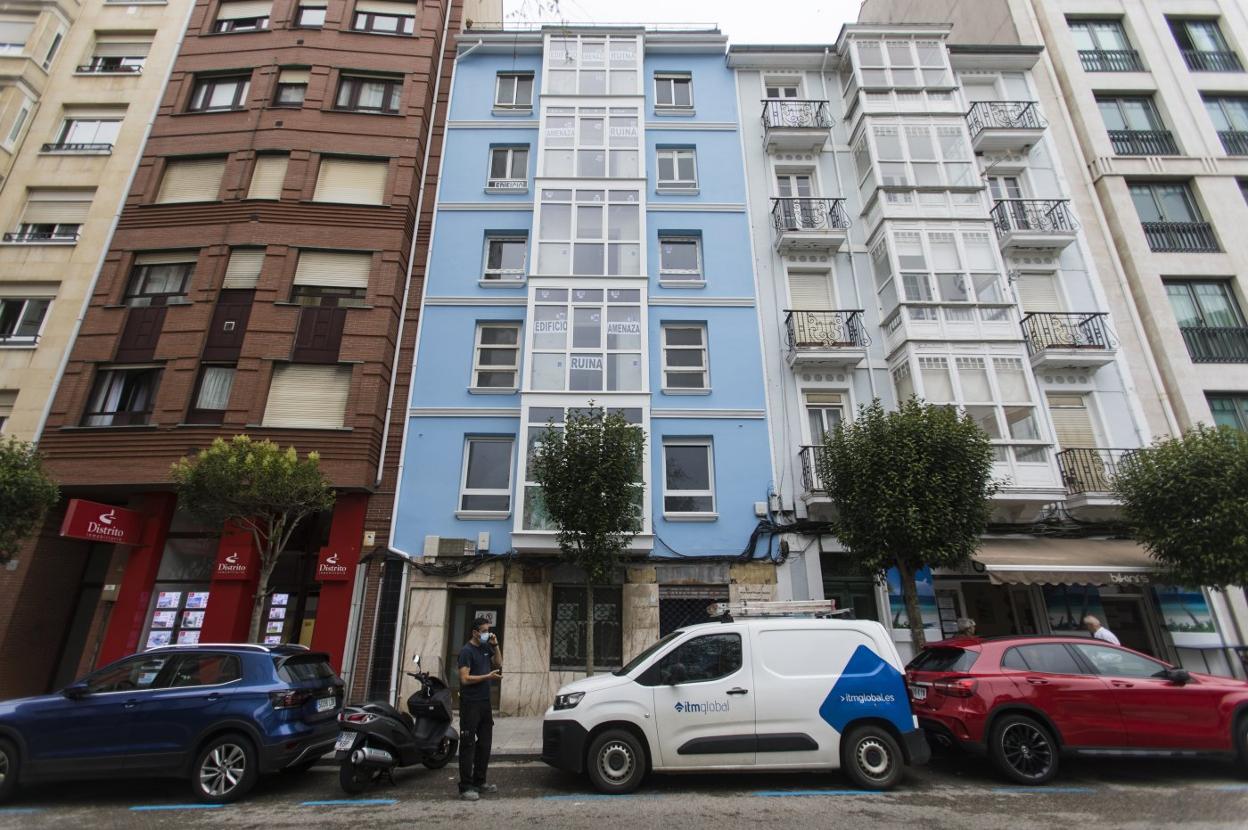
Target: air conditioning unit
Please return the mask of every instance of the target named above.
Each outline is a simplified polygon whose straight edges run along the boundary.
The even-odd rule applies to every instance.
[[[461,558],[476,555],[476,540],[454,537],[442,537],[435,535],[426,535],[424,539],[423,557],[427,559],[442,559]]]

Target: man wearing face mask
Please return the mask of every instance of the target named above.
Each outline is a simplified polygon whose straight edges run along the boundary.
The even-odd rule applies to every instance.
[[[461,648],[458,657],[460,688],[460,745],[459,749],[460,771],[459,789],[461,800],[477,801],[481,793],[497,793],[497,785],[486,783],[486,777],[492,741],[491,684],[501,678],[501,652],[497,639],[490,630],[490,620],[480,616],[473,621],[473,631],[470,641]]]

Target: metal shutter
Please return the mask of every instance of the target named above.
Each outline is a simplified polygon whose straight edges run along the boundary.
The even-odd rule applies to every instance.
[[[371,269],[372,255],[367,253],[312,251],[305,250],[300,252],[293,284],[349,288],[367,288]]]
[[[358,0],[355,6],[355,11],[381,14],[415,16],[417,3],[397,2],[390,0]]]
[[[161,203],[215,201],[219,198],[222,180],[225,168],[225,160],[221,158],[172,161],[167,163],[157,200]]]
[[[234,20],[270,16],[272,0],[230,0],[221,3],[217,15],[217,20]]]
[[[31,189],[29,193],[27,203],[22,215],[21,222],[36,224],[84,224],[94,195],[94,190],[55,190]]]
[[[365,161],[331,158],[322,158],[313,199],[319,201],[360,204],[384,204],[385,188],[389,164],[383,161]]]
[[[289,157],[285,155],[261,155],[256,158],[247,199],[280,199],[281,193],[286,175]]]
[[[223,284],[223,289],[250,289],[256,287],[266,252],[261,248],[232,249]]]
[[[791,308],[795,310],[829,310],[833,308],[828,275],[824,273],[804,273],[798,272],[788,274]]]
[[[34,22],[8,21],[0,21],[0,42],[8,44],[26,44],[34,27]]]
[[[181,250],[175,251],[146,252],[137,255],[134,262],[136,266],[186,263],[189,262],[193,263],[197,261],[198,250]]]
[[[351,367],[303,365],[275,365],[263,422],[265,426],[320,428],[343,428],[351,377]]]
[[[1092,448],[1098,446],[1086,402],[1082,395],[1062,395],[1049,393],[1047,398],[1059,446],[1063,449],[1080,448]]]
[[[84,107],[74,106],[65,108],[64,115],[65,120],[123,120],[127,111],[126,105],[111,107]]]
[[[283,69],[279,72],[278,83],[283,84],[307,84],[310,80],[310,70],[306,69]]]
[[[96,41],[92,54],[98,57],[146,57],[150,51],[151,41],[136,41],[131,37],[114,39],[110,38],[102,38]]]
[[[1061,312],[1063,308],[1057,290],[1056,275],[1040,273],[1025,273],[1020,275],[1018,283],[1021,306],[1025,312]]]

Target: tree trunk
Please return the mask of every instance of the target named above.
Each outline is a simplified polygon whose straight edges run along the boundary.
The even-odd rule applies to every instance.
[[[908,563],[898,558],[897,564],[909,626],[911,633],[913,650],[916,656],[926,645],[923,619],[919,605],[915,575]]]
[[[586,668],[587,676],[592,676],[594,672],[594,617],[593,584],[587,578],[586,589]]]
[[[264,609],[268,583],[280,552],[276,555],[273,555],[267,565],[262,564],[253,602],[253,609],[247,643],[261,643],[261,629],[265,621],[264,616]],[[260,556],[262,563],[266,560],[266,556]]]

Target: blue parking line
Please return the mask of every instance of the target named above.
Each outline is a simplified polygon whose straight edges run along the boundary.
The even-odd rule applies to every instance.
[[[0,808],[0,815],[33,814],[41,811],[42,808],[26,807],[12,807],[10,808]]]
[[[156,811],[218,809],[227,806],[223,804],[197,804],[146,805],[132,806],[128,809],[132,811]]]
[[[1067,793],[1089,793],[1096,792],[1096,788],[1072,786],[1066,786],[1050,787],[1046,786],[1028,787],[994,787],[991,791],[995,793],[1024,794]]]
[[[1248,784],[1228,784],[1224,785],[1220,785],[1214,788],[1219,791],[1238,792],[1244,792],[1248,791]]]
[[[791,797],[828,796],[877,796],[882,795],[886,793],[857,790],[823,790],[810,789],[806,790],[775,790],[757,791],[750,794],[755,797]]]
[[[355,799],[321,800],[307,801],[301,802],[300,806],[308,807],[331,806],[361,806],[366,805],[377,806],[392,805],[398,803],[397,799],[376,798],[374,799]]]

